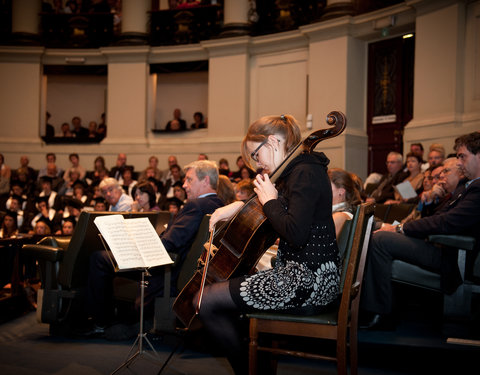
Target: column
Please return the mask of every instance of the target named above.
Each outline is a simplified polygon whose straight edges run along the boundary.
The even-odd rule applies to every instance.
[[[248,21],[249,1],[247,0],[224,0],[224,24],[220,33],[220,36],[225,37],[230,37],[242,35],[248,35],[250,32],[250,26]]]
[[[354,15],[354,8],[352,0],[327,0],[327,4],[322,15],[321,20],[324,20],[343,16],[348,15]]]
[[[40,22],[39,12],[41,11],[41,0],[13,0],[12,5],[12,34],[15,44],[30,45],[34,44],[37,45],[38,43],[39,21]]]
[[[150,0],[122,0],[122,13],[121,34],[116,44],[119,45],[143,45],[148,44],[148,40],[149,32],[148,28],[149,20],[149,14],[151,2]]]

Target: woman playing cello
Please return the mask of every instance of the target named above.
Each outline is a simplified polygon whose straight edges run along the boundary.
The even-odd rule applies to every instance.
[[[246,374],[248,367],[247,347],[238,323],[239,314],[258,310],[265,311],[270,310],[309,314],[317,312],[336,299],[339,291],[339,257],[331,211],[332,201],[331,185],[327,173],[328,158],[321,152],[302,153],[290,161],[274,185],[268,176],[284,162],[291,150],[301,141],[299,128],[295,119],[288,115],[263,117],[251,124],[241,146],[244,160],[256,162],[257,167],[264,170],[254,180],[255,190],[264,212],[280,239],[277,258],[274,268],[251,275],[247,275],[207,285],[204,290],[199,317],[207,331],[226,352],[227,357],[236,374]],[[210,220],[210,229],[214,228],[217,222],[231,219],[244,205],[243,201],[238,201],[215,211]]]

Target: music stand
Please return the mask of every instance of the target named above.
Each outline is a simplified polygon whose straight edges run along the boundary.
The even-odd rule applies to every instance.
[[[140,307],[140,325],[139,332],[135,341],[130,350],[124,363],[122,364],[110,374],[113,375],[122,369],[122,368],[127,367],[138,359],[142,355],[146,355],[148,359],[161,364],[162,362],[157,352],[148,338],[146,333],[144,331],[144,319],[143,315],[144,311],[144,294],[145,286],[149,283],[145,280],[145,276],[151,276],[146,268],[142,272],[142,277],[140,287],[141,292]],[[149,346],[151,350],[154,354],[149,352],[144,349],[144,341]],[[136,347],[137,347],[136,353],[131,354]]]
[[[159,364],[163,364],[157,352],[148,338],[146,333],[144,331],[144,302],[145,288],[148,283],[145,279],[145,277],[151,276],[146,267],[141,270],[141,276],[140,289],[141,293],[140,298],[140,323],[139,332],[136,339],[129,352],[125,361],[110,374],[113,375],[122,369],[129,366],[137,360],[140,356],[145,355],[150,360]],[[117,269],[113,255],[107,244],[105,242],[102,235],[98,234],[102,242],[112,264],[117,271]],[[150,348],[153,354],[143,348],[145,347],[144,341]],[[132,353],[136,347],[137,349],[132,355]]]

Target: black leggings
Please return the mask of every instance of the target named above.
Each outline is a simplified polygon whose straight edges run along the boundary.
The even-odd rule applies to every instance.
[[[243,375],[248,373],[248,343],[244,340],[245,334],[243,330],[243,325],[239,323],[239,316],[240,312],[238,307],[234,302],[230,294],[228,281],[208,285],[205,287],[199,313],[199,317],[207,331],[223,351],[229,361],[236,375]],[[193,301],[197,301],[197,296]]]

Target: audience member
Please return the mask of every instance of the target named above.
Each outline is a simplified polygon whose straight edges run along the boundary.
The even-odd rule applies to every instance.
[[[230,170],[228,160],[224,158],[221,158],[219,161],[219,174],[224,175],[231,179],[232,175],[232,173]]]
[[[388,328],[388,315],[392,313],[393,295],[391,279],[392,261],[398,259],[437,272],[441,275],[443,291],[448,294],[453,293],[461,282],[461,278],[457,260],[456,252],[445,248],[441,249],[424,240],[431,234],[460,234],[473,236],[479,241],[480,209],[480,132],[475,132],[456,138],[454,148],[457,154],[457,165],[466,178],[459,183],[450,200],[432,216],[426,217],[403,224],[395,225],[383,224],[381,229],[373,234],[370,244],[367,260],[365,279],[361,302],[364,310],[371,313],[365,328]]]
[[[53,178],[56,177],[62,178],[64,174],[64,170],[63,169],[56,166],[56,157],[55,153],[50,152],[46,154],[46,158],[47,164],[45,167],[40,169],[37,178],[39,179],[44,176],[49,176]],[[57,182],[58,184],[58,181],[54,181]]]
[[[10,186],[11,170],[5,163],[3,154],[0,153],[0,196],[4,196],[7,197],[10,190]]]
[[[43,221],[48,225],[50,229],[50,233],[55,233],[60,227],[60,218],[57,214],[56,210],[50,207],[48,203],[48,198],[44,196],[37,198],[37,204],[38,214],[34,216],[30,224],[33,229],[39,220]]]
[[[137,184],[137,180],[133,180],[133,173],[132,169],[128,166],[123,169],[121,183],[122,181],[122,187],[128,196],[133,197],[133,190],[136,184]]]
[[[24,201],[22,197],[18,195],[15,194],[10,196],[8,201],[7,202],[6,206],[7,210],[15,214],[16,215],[17,227],[20,233],[24,233],[28,232],[28,225],[26,230],[23,226],[24,222],[26,223],[25,219],[25,215],[23,207],[23,203]]]
[[[432,187],[428,190],[423,192],[421,196],[418,209],[420,210],[422,217],[427,216],[431,216],[437,209],[437,208],[441,203],[446,194],[446,193],[440,181],[441,174],[444,168],[443,164],[436,167],[431,167],[432,170],[431,175],[431,181]]]
[[[89,179],[91,185],[96,185],[102,180],[109,175],[109,171],[107,169],[105,165],[105,160],[103,156],[97,156],[94,161],[94,166],[92,171],[87,172],[86,177],[88,182]]]
[[[148,167],[144,169],[141,173],[138,178],[138,181],[144,181],[148,179],[148,177],[154,177],[155,179],[160,181],[162,178],[163,173],[162,172],[158,167],[159,159],[155,156],[151,156],[148,160]],[[147,174],[148,169],[150,171],[147,176]]]
[[[443,145],[438,143],[435,143],[430,146],[429,150],[428,159],[429,166],[437,166],[442,164],[445,158],[445,149]]]
[[[50,207],[57,211],[60,211],[62,207],[61,198],[59,194],[53,189],[53,181],[52,177],[48,176],[44,176],[40,178],[40,182],[41,190],[38,197],[47,199],[48,205]]]
[[[404,202],[409,202],[414,203],[419,201],[419,195],[423,189],[423,183],[424,175],[421,171],[422,163],[422,159],[418,154],[412,153],[408,153],[406,156],[406,163],[408,174],[406,178],[400,182],[408,181],[417,195],[417,197],[408,199],[404,199],[401,195],[397,189],[395,189],[394,194],[394,199],[388,200],[384,203],[389,204],[396,204]]]
[[[174,110],[173,115],[173,119],[168,122],[166,126],[166,131],[171,131],[186,130],[187,126],[186,125],[186,121],[181,118],[181,112],[178,108]]]
[[[18,172],[21,172],[19,171],[25,172],[27,179],[29,183],[36,181],[38,172],[33,168],[29,166],[29,161],[30,163],[28,156],[24,155],[23,154],[20,158],[20,166],[17,170],[15,174],[16,175],[11,177],[14,179],[18,179]]]
[[[156,197],[154,189],[149,182],[145,181],[135,186],[134,195],[135,199],[131,206],[133,212],[140,212],[161,211],[156,202]]]
[[[117,156],[116,165],[110,170],[109,175],[109,176],[114,178],[119,181],[120,181],[121,185],[123,182],[121,181],[124,168],[128,166],[131,168],[133,174],[134,172],[134,167],[131,165],[127,165],[127,157],[125,153],[119,153]]]
[[[224,175],[219,175],[219,179],[218,183],[217,194],[224,204],[225,205],[232,203],[237,200],[234,187],[232,183],[228,177]]]
[[[69,218],[64,219],[61,230],[61,234],[67,236],[71,236],[73,235],[76,224],[76,220],[73,218],[67,217]]]
[[[0,230],[0,239],[16,238],[19,232],[18,229],[17,216],[16,212],[11,211],[9,210],[4,214],[1,227]]]
[[[174,187],[175,183],[179,183],[183,186],[183,179],[181,173],[181,168],[177,165],[175,164],[170,167],[170,176],[165,182],[163,188],[162,197],[163,203],[159,206],[162,206],[168,198],[172,198],[174,195]]]
[[[96,197],[98,198],[94,198],[94,203],[93,207],[94,211],[106,211],[108,210],[106,201],[105,200],[103,197]]]
[[[338,236],[345,222],[352,219],[357,205],[361,203],[361,198],[360,193],[357,188],[357,186],[350,173],[340,168],[333,168],[328,170],[328,175],[331,181],[332,193],[332,215],[335,226],[336,236]]]
[[[105,113],[102,113],[101,117],[101,121],[98,125],[97,130],[97,136],[100,142],[102,140],[106,137],[107,131],[107,126],[105,120]]]
[[[52,233],[50,227],[45,220],[41,219],[39,219],[36,223],[31,233],[35,235],[42,236],[50,235]]]
[[[49,123],[49,119],[51,118],[51,115],[47,110],[46,115],[46,129],[45,136],[48,138],[53,138],[55,134],[55,129],[53,125]]]
[[[97,124],[95,121],[91,121],[90,123],[89,121],[88,134],[88,138],[93,139],[97,139],[98,137],[97,128]]]
[[[71,167],[65,170],[64,177],[63,177],[65,181],[69,181],[69,179],[68,172],[73,169],[75,169],[79,174],[79,178],[80,180],[84,180],[86,176],[86,169],[82,166],[80,164],[80,158],[78,154],[79,153],[71,153],[69,156],[69,160],[71,163]]]
[[[206,214],[210,214],[223,204],[216,194],[218,179],[218,170],[215,163],[208,161],[197,161],[185,166],[186,176],[184,185],[188,196],[188,202],[160,237],[167,251],[177,255],[176,264],[182,264],[198,230],[201,221]],[[90,260],[88,291],[88,310],[95,324],[92,329],[88,331],[86,335],[95,335],[102,334],[107,326],[111,321],[113,313],[112,296],[112,285],[114,274],[114,270],[105,251],[97,251],[92,253]],[[153,304],[155,296],[163,294],[164,268],[159,267],[151,270],[151,274],[145,293],[145,316],[149,317],[153,312]],[[175,267],[176,271],[172,272],[172,288],[176,285],[179,267]],[[174,293],[179,292],[174,289]]]
[[[167,159],[168,168],[162,172],[162,183],[164,186],[166,182],[170,177],[171,179],[171,174],[170,167],[174,165],[179,165],[178,161],[176,156],[172,155],[170,155]],[[182,174],[182,179],[184,176],[183,171]]]
[[[61,124],[61,137],[65,138],[69,138],[74,137],[74,135],[70,129],[70,127],[69,123],[65,122]]]
[[[232,178],[234,182],[238,182],[246,177],[245,168],[246,168],[250,177],[248,178],[254,178],[255,176],[255,171],[252,171],[245,163],[242,156],[238,156],[240,157],[237,157],[236,164],[238,169],[237,171],[232,173]],[[245,173],[243,177],[242,178],[242,173]]]
[[[178,183],[174,184],[174,198],[178,200],[181,204],[180,208],[182,207],[185,202],[186,204],[187,199],[187,195],[185,190],[183,187],[183,183]]]
[[[412,143],[410,147],[410,151],[411,153],[419,155],[423,163],[424,149],[422,143]]]
[[[82,121],[80,117],[76,116],[72,118],[73,131],[72,129],[72,131],[73,135],[77,138],[82,139],[88,138],[89,133],[88,129],[82,126]]]
[[[245,202],[248,200],[255,194],[253,180],[242,180],[235,184],[236,198],[237,200]]]
[[[100,189],[105,200],[109,205],[109,211],[117,212],[124,211],[131,211],[131,206],[133,202],[132,198],[124,192],[119,182],[115,178],[109,177],[102,180],[99,185]]]
[[[405,179],[407,175],[407,173],[403,171],[403,164],[402,155],[396,152],[390,152],[387,156],[386,165],[387,163],[387,173],[383,175],[377,187],[370,195],[366,200],[368,202],[384,203],[388,200],[394,198],[394,186],[396,185]]]
[[[80,172],[78,169],[74,168],[70,168],[66,177],[67,178],[64,182],[62,186],[58,189],[58,195],[61,196],[73,196],[74,192],[74,187],[75,185],[85,183],[80,178]]]
[[[208,160],[208,155],[204,153],[200,153],[197,158],[197,160]]]
[[[206,124],[204,122],[204,117],[202,112],[195,112],[193,116],[194,118],[194,123],[191,124],[191,129],[197,129],[206,128]]]
[[[80,201],[85,205],[89,204],[90,198],[90,193],[88,192],[88,188],[85,182],[79,182],[75,184],[74,183],[72,198],[78,199]]]

